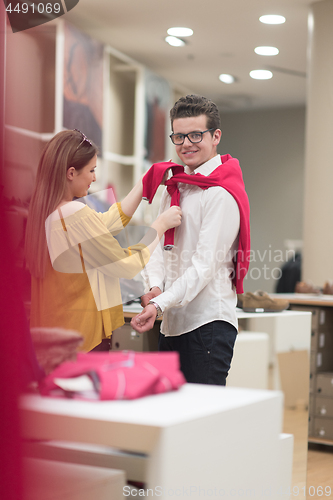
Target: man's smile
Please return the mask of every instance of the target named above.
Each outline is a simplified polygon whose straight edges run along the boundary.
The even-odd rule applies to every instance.
[[[185,155],[189,154],[193,154],[198,152],[198,150],[192,150],[194,151],[190,150],[192,151],[184,151],[181,153]]]

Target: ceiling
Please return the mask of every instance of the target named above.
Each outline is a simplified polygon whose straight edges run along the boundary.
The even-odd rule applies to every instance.
[[[306,93],[307,23],[311,0],[123,0],[80,0],[79,4],[67,14],[66,18],[92,36],[108,44],[172,82],[183,92],[199,93],[213,99],[223,111],[232,111],[304,105]],[[192,28],[194,33],[183,47],[172,47],[164,41],[168,27],[181,26]],[[265,14],[280,14],[286,17],[286,23],[281,25],[266,25],[259,22],[259,17]],[[276,46],[280,51],[277,56],[270,57],[255,55],[254,48],[261,45]],[[254,80],[248,75],[252,69],[271,69],[274,78],[264,81]],[[222,73],[230,73],[238,80],[232,85],[223,84],[217,77]]]

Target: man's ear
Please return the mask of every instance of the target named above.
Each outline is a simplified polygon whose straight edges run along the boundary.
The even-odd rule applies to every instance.
[[[74,167],[70,167],[67,171],[66,176],[68,180],[72,180],[74,177],[76,171]]]
[[[220,129],[216,129],[214,132],[213,137],[214,145],[217,146],[220,142],[222,135],[222,131]]]

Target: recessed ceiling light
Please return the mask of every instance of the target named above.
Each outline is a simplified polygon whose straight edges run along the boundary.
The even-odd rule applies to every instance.
[[[259,18],[260,22],[267,24],[281,24],[285,23],[286,19],[284,16],[280,15],[264,15]]]
[[[177,47],[184,46],[185,44],[185,42],[179,38],[178,38],[174,36],[167,36],[165,39],[166,42],[170,45]]]
[[[267,70],[254,70],[249,73],[251,78],[261,80],[265,80],[270,79],[273,77],[273,73],[271,71]]]
[[[279,54],[279,50],[275,47],[267,46],[259,46],[254,49],[255,53],[259,55],[268,56],[273,56]]]
[[[234,83],[235,79],[232,75],[228,74],[220,74],[219,76],[219,80],[224,83],[229,84],[230,84]]]
[[[167,30],[168,35],[174,36],[177,37],[187,37],[193,35],[193,30],[189,28],[181,27],[172,27]]]

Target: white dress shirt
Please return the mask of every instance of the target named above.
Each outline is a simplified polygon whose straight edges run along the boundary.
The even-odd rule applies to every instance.
[[[235,307],[236,309],[237,297],[230,276],[234,269],[233,259],[238,247],[238,236],[240,224],[240,217],[237,203],[227,190],[218,186],[202,189],[198,186],[179,183],[180,199],[180,206],[182,210],[182,223],[175,231],[175,247],[169,251],[163,250],[164,236],[153,253],[143,273],[147,287],[159,286],[163,293],[153,299],[164,311],[161,332],[166,336],[176,336],[193,330],[214,320],[224,320],[238,328]],[[196,169],[195,172],[207,176],[221,164],[221,157],[218,155]],[[170,207],[171,196],[165,191],[162,195],[160,213]],[[185,172],[189,174],[189,169],[185,166]]]

